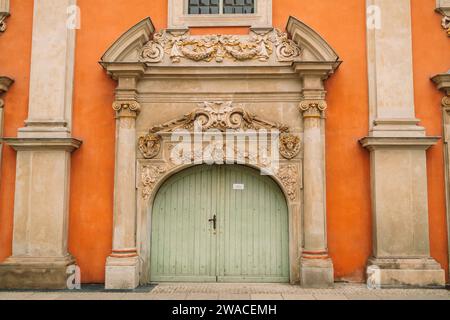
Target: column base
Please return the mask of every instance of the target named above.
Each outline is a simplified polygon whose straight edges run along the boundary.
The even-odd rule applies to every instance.
[[[56,258],[13,257],[10,257],[4,262],[0,264],[0,289],[37,289],[58,290],[67,289],[68,287],[67,283],[69,275],[67,271],[69,267],[75,265],[75,259],[71,256]]]
[[[133,290],[139,286],[139,257],[125,257],[127,258],[111,257],[111,256],[107,258],[106,269],[105,290]]]
[[[416,259],[404,258],[380,259],[382,258],[370,258],[368,264],[367,272],[368,278],[368,284],[373,287],[378,288],[404,288],[408,287],[423,288],[441,288],[445,287],[445,272],[437,262],[431,258]]]
[[[330,258],[324,259],[313,259],[301,258],[300,272],[301,286],[308,288],[332,288],[334,285],[334,272],[332,260]]]

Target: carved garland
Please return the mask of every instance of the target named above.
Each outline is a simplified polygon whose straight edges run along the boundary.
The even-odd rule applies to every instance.
[[[166,171],[167,173],[168,167],[163,165],[159,166],[154,166],[146,165],[142,167],[141,176],[141,180],[143,187],[142,193],[144,200],[148,200],[157,182]]]
[[[260,34],[254,33],[247,37],[241,37],[233,35],[223,35],[191,36],[188,34],[178,35],[166,30],[162,30],[161,32],[154,34],[153,39],[145,44],[139,54],[139,61],[147,63],[156,63],[161,62],[167,53],[173,63],[179,63],[183,59],[209,62],[213,60],[220,63],[227,59],[236,61],[257,60],[264,62],[268,61],[273,52],[275,46],[275,51],[279,62],[291,62],[295,59],[300,57],[302,52],[301,48],[293,41],[289,39],[287,34],[277,30],[271,31],[265,34]]]

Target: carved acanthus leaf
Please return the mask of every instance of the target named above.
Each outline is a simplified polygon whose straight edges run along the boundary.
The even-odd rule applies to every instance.
[[[281,124],[264,120],[248,112],[240,105],[234,106],[232,102],[204,102],[196,109],[190,113],[161,125],[156,126],[150,129],[150,133],[167,132],[171,132],[177,129],[181,129],[192,130],[197,123],[203,131],[210,129],[216,129],[223,131],[229,129],[240,130],[238,129],[246,130],[251,129],[255,130],[264,129],[276,129],[282,132],[289,132],[289,128]]]
[[[278,172],[278,177],[282,183],[290,200],[294,201],[297,199],[297,195],[298,193],[297,189],[299,189],[299,171],[296,165],[287,165],[281,167]]]
[[[223,35],[192,36],[188,34],[174,34],[167,30],[163,30],[153,35],[153,39],[144,45],[139,55],[139,61],[147,63],[156,63],[161,62],[166,54],[169,56],[172,63],[179,63],[183,59],[208,62],[213,61],[220,63],[226,59],[237,61],[258,60],[262,62],[268,62],[275,48],[276,55],[279,62],[290,62],[301,56],[302,49],[293,41],[289,39],[287,34],[278,30],[270,31],[265,34],[253,33],[249,36]]]
[[[168,168],[166,165],[157,166],[153,165],[143,165],[141,173],[141,180],[143,188],[142,193],[144,200],[148,200],[158,181],[165,172],[167,172]]]

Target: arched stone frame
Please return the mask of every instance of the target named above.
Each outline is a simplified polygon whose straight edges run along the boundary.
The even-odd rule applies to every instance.
[[[150,255],[152,224],[152,212],[154,200],[158,192],[167,180],[176,174],[188,169],[203,164],[189,164],[185,165],[174,166],[160,176],[152,189],[151,193],[147,199],[138,196],[137,207],[137,220],[138,224],[137,235],[138,242],[137,248],[141,258],[141,268],[140,283],[145,284],[151,282],[150,276]],[[289,253],[290,281],[292,284],[299,283],[299,263],[301,248],[301,201],[300,196],[293,200],[289,196],[285,186],[278,176],[269,176],[280,188],[285,198],[288,211],[289,231]],[[138,167],[142,173],[142,168],[147,165],[165,165],[167,162],[143,160],[138,160]],[[301,162],[295,160],[295,163],[284,164],[295,166],[299,169],[301,166]],[[142,180],[138,185],[138,194],[142,194],[143,188]],[[258,165],[242,164],[245,166],[256,169],[261,169]],[[301,184],[301,172],[298,170],[299,175],[296,180],[298,184]]]
[[[301,240],[302,246],[298,253],[298,266],[291,267],[291,279],[300,279],[303,286],[328,287],[333,285],[333,265],[328,253],[326,229],[325,156],[325,116],[326,104],[324,82],[336,70],[340,63],[337,54],[316,32],[292,16],[288,21],[286,33],[276,30],[252,30],[250,36],[234,36],[228,47],[214,43],[212,49],[205,53],[194,44],[211,41],[211,37],[191,36],[185,31],[163,31],[156,33],[150,18],[145,19],[133,27],[115,42],[102,58],[101,64],[118,84],[116,91],[116,101],[113,107],[117,114],[113,252],[107,260],[106,269],[106,289],[131,289],[146,281],[143,259],[149,255],[142,240],[149,224],[145,220],[146,229],[142,230],[143,206],[139,199],[139,166],[143,164],[138,158],[138,140],[142,132],[144,123],[147,127],[155,124],[148,111],[152,108],[161,108],[166,105],[169,94],[161,84],[194,79],[203,83],[202,89],[209,88],[200,99],[201,92],[191,92],[186,103],[205,101],[231,100],[235,99],[249,102],[248,110],[258,108],[255,102],[263,92],[268,100],[279,110],[290,113],[287,118],[303,138],[302,166],[304,190],[296,190],[302,199],[302,217]],[[230,81],[232,87],[244,79],[255,91],[251,94],[236,94],[211,90],[210,86],[214,81]],[[177,101],[180,109],[171,118],[185,113],[184,103]],[[151,86],[160,87],[162,92],[147,92]],[[251,44],[247,50],[233,43]],[[169,104],[167,113],[173,112],[173,106]],[[276,92],[265,92],[278,87]],[[271,113],[276,117],[283,116]]]

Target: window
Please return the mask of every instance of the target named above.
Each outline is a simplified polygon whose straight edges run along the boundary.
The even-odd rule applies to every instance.
[[[255,0],[188,0],[188,14],[192,15],[193,14],[255,14]]]
[[[169,0],[169,29],[176,29],[194,27],[223,26],[246,26],[258,28],[267,28],[272,27],[272,0]]]

